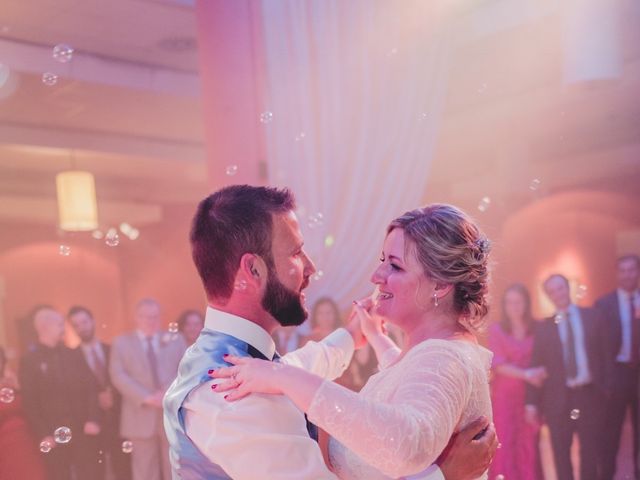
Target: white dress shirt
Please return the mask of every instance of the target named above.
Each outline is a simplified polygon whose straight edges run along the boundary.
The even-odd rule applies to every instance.
[[[335,479],[335,475],[327,469],[317,443],[309,437],[303,413],[285,396],[254,394],[232,403],[224,401],[224,393],[217,393],[211,390],[211,385],[221,380],[212,380],[201,385],[188,396],[184,404],[186,433],[202,453],[214,463],[220,466],[231,478],[239,480],[261,478],[276,480]],[[353,338],[345,329],[339,329],[320,342],[310,342],[302,348],[281,358],[281,362],[303,368],[328,379],[336,378],[348,367],[354,348]],[[275,345],[270,335],[255,323],[233,315],[208,308],[205,320],[205,328],[231,335],[253,346],[268,358],[272,358],[275,351]]]
[[[156,355],[159,353],[160,345],[160,341],[159,334],[153,334],[151,342],[154,352]],[[141,342],[143,346],[145,353],[147,352],[148,344],[147,340],[148,336],[141,331],[136,329],[136,333]]]
[[[576,377],[567,380],[567,386],[572,388],[585,385],[591,383],[591,377],[585,343],[585,337],[579,308],[575,305],[571,303],[567,312],[563,312],[566,318],[568,312],[568,317],[572,328],[574,339],[574,347],[576,359],[577,373]],[[566,320],[558,323],[558,328],[563,348],[563,351],[567,351],[568,330]]]
[[[631,334],[632,313],[629,308],[630,302],[630,294],[636,309],[640,303],[640,294],[637,290],[631,294],[621,289],[617,289],[617,295],[622,331],[621,347],[616,359],[619,362],[630,362],[631,360],[632,332]]]
[[[103,365],[107,366],[105,355],[102,346],[98,340],[94,340],[94,341],[88,344],[82,342],[80,345],[87,363],[93,372],[97,371],[96,370],[96,366],[94,360],[94,352],[97,357],[102,361]]]

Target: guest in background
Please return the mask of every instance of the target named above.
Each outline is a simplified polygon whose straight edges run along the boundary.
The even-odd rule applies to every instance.
[[[374,351],[369,344],[360,349],[355,351],[351,362],[348,368],[345,372],[336,382],[356,392],[360,391],[367,381],[369,377],[378,371],[378,361]]]
[[[329,297],[322,297],[317,300],[312,309],[311,315],[309,319],[311,330],[310,334],[301,340],[301,347],[309,341],[313,341],[317,342],[321,340],[338,328],[342,326],[342,321],[339,309],[335,301]]]
[[[535,424],[539,422],[538,414],[542,414],[549,428],[558,479],[569,480],[574,478],[570,452],[574,432],[578,434],[580,446],[580,480],[596,480],[603,449],[601,415],[604,404],[604,359],[600,318],[598,310],[578,307],[571,302],[569,282],[565,276],[553,273],[544,283],[544,290],[556,309],[555,315],[546,319],[538,325],[535,331],[531,367],[544,366],[548,375],[539,389],[528,383],[526,395],[526,415],[529,422]]]
[[[532,353],[534,322],[531,312],[531,303],[529,293],[524,285],[517,283],[508,287],[502,297],[502,317],[500,322],[492,326],[489,331],[489,347],[493,353],[491,391],[495,426],[502,448],[497,451],[490,469],[489,479],[502,475],[507,479],[534,480],[541,478],[538,451],[538,436],[539,426],[528,423],[525,418],[525,392],[527,383],[539,388],[546,377],[545,367],[529,368]]]
[[[133,480],[170,480],[169,447],[164,431],[162,413],[162,400],[165,392],[176,376],[178,364],[186,348],[185,341],[181,335],[163,335],[160,330],[161,322],[161,307],[155,299],[142,299],[135,308],[135,317],[136,331],[120,336],[114,340],[111,352],[110,367],[111,380],[123,397],[120,427],[120,435],[133,442],[132,460]]]
[[[50,480],[71,480],[74,470],[76,478],[83,479],[97,478],[99,471],[97,452],[92,452],[87,446],[93,444],[93,438],[100,433],[98,403],[91,373],[84,363],[78,362],[76,354],[64,345],[62,341],[64,333],[64,317],[50,306],[39,306],[34,311],[32,318],[38,341],[36,347],[22,358],[19,375],[19,382],[22,390],[25,413],[38,443],[45,442],[51,450],[44,456]],[[57,443],[53,433],[60,427],[68,427],[71,431],[71,441]]]
[[[123,440],[119,434],[120,409],[121,399],[119,394],[112,385],[108,373],[108,366],[110,355],[110,346],[100,341],[96,338],[95,320],[90,310],[83,306],[72,306],[69,311],[67,317],[71,326],[82,342],[74,351],[77,356],[77,361],[85,364],[92,374],[94,381],[94,390],[93,394],[97,396],[99,408],[99,423],[101,427],[101,431],[91,446],[87,445],[87,448],[92,448],[99,457],[100,478],[105,478],[108,464],[117,480],[127,480],[131,478],[130,455],[122,451]]]
[[[17,479],[42,480],[46,479],[43,462],[37,449],[37,444],[30,431],[25,419],[16,376],[8,367],[4,349],[0,347],[0,387],[1,391],[0,406],[0,479]]]
[[[193,344],[199,335],[204,325],[204,318],[197,310],[186,310],[179,315],[177,322],[178,330],[183,336],[186,342],[186,345],[189,346]]]
[[[638,381],[640,373],[640,293],[638,288],[640,279],[640,257],[636,255],[624,255],[617,260],[617,273],[618,289],[597,300],[596,305],[600,312],[604,327],[602,340],[605,344],[605,368],[607,373],[605,379],[606,402],[603,438],[604,445],[602,478],[608,479],[614,478],[622,428],[627,411],[630,411],[633,430],[633,461],[637,479],[639,474],[638,469]]]
[[[285,327],[278,327],[274,332],[272,336],[276,346],[276,350],[280,356],[295,350],[300,347],[302,338],[296,326],[287,326]]]

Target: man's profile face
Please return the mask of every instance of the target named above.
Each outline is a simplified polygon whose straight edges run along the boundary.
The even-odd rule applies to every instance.
[[[263,308],[268,312],[283,326],[301,325],[308,316],[308,312],[304,304],[305,298],[303,291],[309,284],[309,278],[315,271],[315,266],[303,249],[303,239],[297,219],[294,213],[290,211],[285,214],[273,215],[272,252],[274,267],[269,269],[266,289],[262,301]]]

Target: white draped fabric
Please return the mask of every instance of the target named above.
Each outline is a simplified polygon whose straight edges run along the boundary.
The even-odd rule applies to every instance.
[[[270,184],[290,187],[296,195],[307,248],[323,275],[311,284],[310,298],[329,294],[343,307],[371,290],[369,279],[378,258],[387,224],[394,217],[421,204],[446,91],[447,67],[451,43],[435,7],[439,2],[410,1],[332,0],[305,1],[263,0],[260,8],[267,81],[263,111],[273,113],[272,119],[265,124]]]

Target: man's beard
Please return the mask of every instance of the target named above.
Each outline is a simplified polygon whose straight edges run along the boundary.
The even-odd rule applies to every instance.
[[[83,343],[88,343],[92,342],[95,336],[95,330],[92,328],[90,332],[86,332],[82,334],[78,334],[78,335],[80,339]]]
[[[296,326],[300,325],[306,320],[308,313],[302,304],[299,294],[289,289],[281,283],[272,269],[269,269],[267,283],[265,293],[262,300],[262,307],[276,319],[281,326]]]

